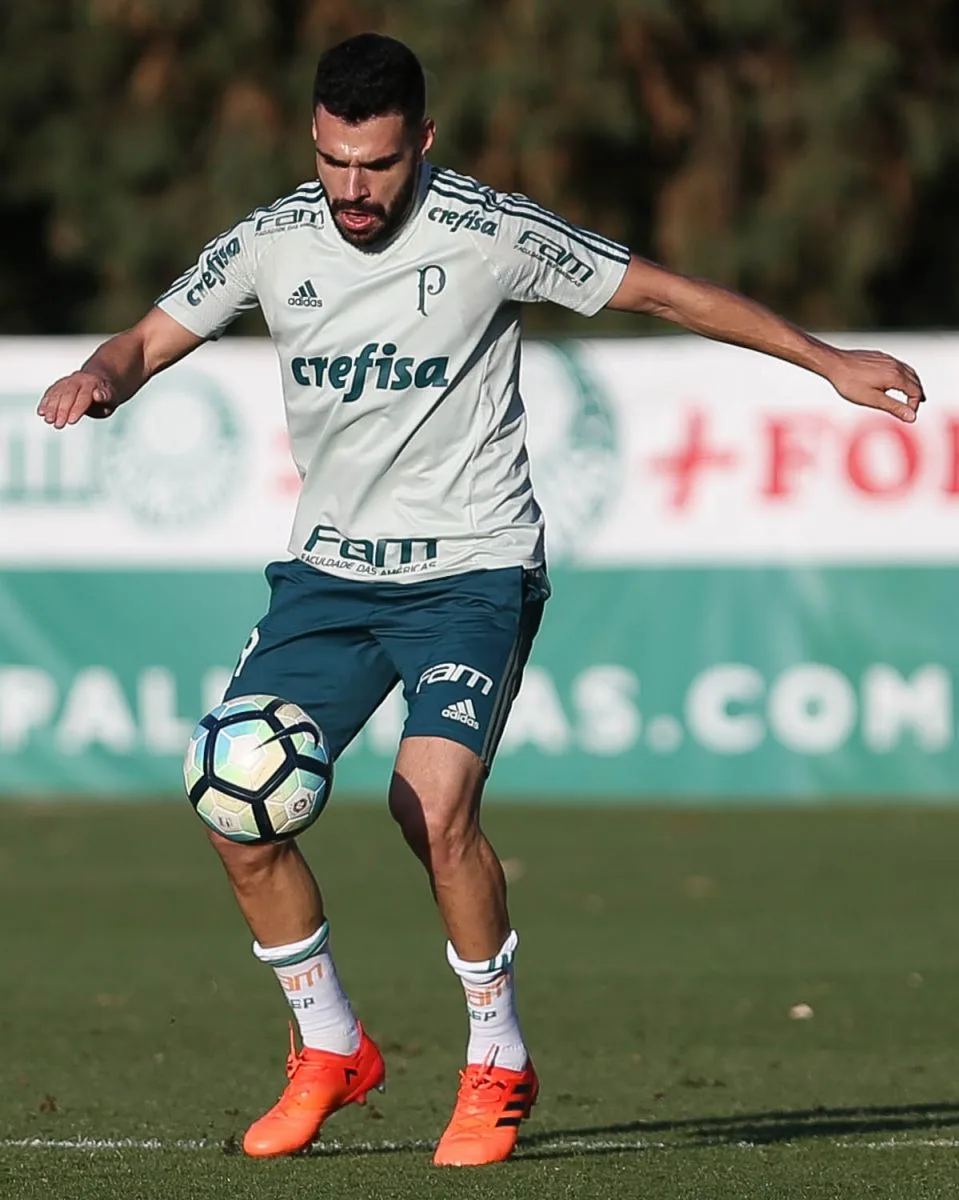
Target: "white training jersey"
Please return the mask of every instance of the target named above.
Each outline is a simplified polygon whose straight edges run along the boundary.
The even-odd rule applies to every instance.
[[[627,248],[570,223],[519,194],[500,193],[463,175],[423,164],[410,216],[390,240],[365,250],[351,245],[336,230],[320,182],[307,183],[269,206],[258,209],[203,248],[198,261],[156,302],[160,308],[201,338],[216,338],[241,311],[260,304],[278,354],[293,457],[303,482],[289,548],[293,556],[340,577],[409,581],[487,568],[543,565],[543,519],[533,494],[525,445],[526,419],[519,389],[520,302],[549,300],[589,316],[612,298],[630,261]]]

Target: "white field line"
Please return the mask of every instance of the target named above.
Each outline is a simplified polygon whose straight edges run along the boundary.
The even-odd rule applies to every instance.
[[[105,1151],[114,1152],[126,1150],[163,1151],[223,1151],[224,1143],[220,1141],[185,1139],[174,1140],[123,1138],[34,1138],[0,1139],[0,1149]],[[697,1148],[677,1142],[665,1142],[642,1139],[558,1138],[525,1146],[520,1142],[517,1157],[522,1158],[525,1149],[537,1155],[564,1152],[590,1153],[668,1151]],[[344,1142],[329,1140],[314,1144],[309,1153],[313,1156],[344,1154],[369,1155],[409,1151],[428,1151],[435,1147],[435,1141],[434,1140]],[[915,1149],[959,1149],[959,1138],[949,1137],[924,1138],[900,1136],[866,1142],[843,1139],[830,1139],[829,1144],[837,1148],[877,1150]],[[747,1150],[771,1147],[771,1143],[744,1140],[726,1144],[724,1148]],[[712,1143],[710,1149],[722,1144]]]

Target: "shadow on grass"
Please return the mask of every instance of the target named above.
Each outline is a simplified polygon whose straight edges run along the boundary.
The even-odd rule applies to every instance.
[[[644,1120],[599,1126],[587,1126],[533,1132],[522,1137],[523,1158],[554,1157],[579,1153],[615,1153],[653,1149],[674,1149],[739,1145],[760,1146],[786,1142],[870,1134],[894,1135],[950,1129],[959,1126],[959,1102],[930,1104],[849,1108],[820,1107],[803,1110],[781,1110],[733,1115],[669,1120]],[[664,1135],[672,1135],[666,1140],[656,1140]],[[624,1139],[634,1138],[634,1146]]]
[[[525,1160],[654,1151],[668,1151],[725,1146],[755,1147],[823,1138],[833,1139],[874,1134],[901,1135],[959,1128],[959,1102],[912,1105],[778,1110],[722,1116],[656,1120],[637,1120],[623,1123],[550,1129],[522,1134],[515,1157]],[[333,1140],[316,1143],[302,1155],[312,1157],[363,1157],[431,1151],[436,1142],[420,1139],[397,1141],[341,1142]],[[226,1154],[241,1153],[239,1142],[231,1138],[221,1147]]]

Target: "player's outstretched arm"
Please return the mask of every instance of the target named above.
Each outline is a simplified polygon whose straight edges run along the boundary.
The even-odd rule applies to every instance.
[[[38,415],[59,430],[85,416],[101,418],[110,416],[120,404],[131,398],[153,375],[190,353],[205,340],[189,331],[160,309],[154,308],[133,327],[116,335],[101,345],[79,370],[57,381],[46,390],[38,406]]]
[[[849,402],[885,411],[908,424],[915,420],[919,404],[925,399],[920,379],[913,368],[882,352],[838,349],[812,336],[761,305],[721,286],[677,274],[633,255],[621,284],[607,306],[612,309],[640,313],[664,318],[698,334],[774,356],[821,375]],[[903,394],[905,402],[888,393],[892,391]]]

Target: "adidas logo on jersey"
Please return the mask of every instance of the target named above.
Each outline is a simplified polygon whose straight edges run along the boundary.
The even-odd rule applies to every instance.
[[[308,280],[295,289],[288,299],[287,304],[294,307],[301,307],[318,308],[322,306],[322,301],[317,294],[312,281]]]
[[[441,715],[446,718],[460,722],[475,730],[479,730],[479,724],[476,718],[475,710],[471,699],[465,699],[443,709]]]

